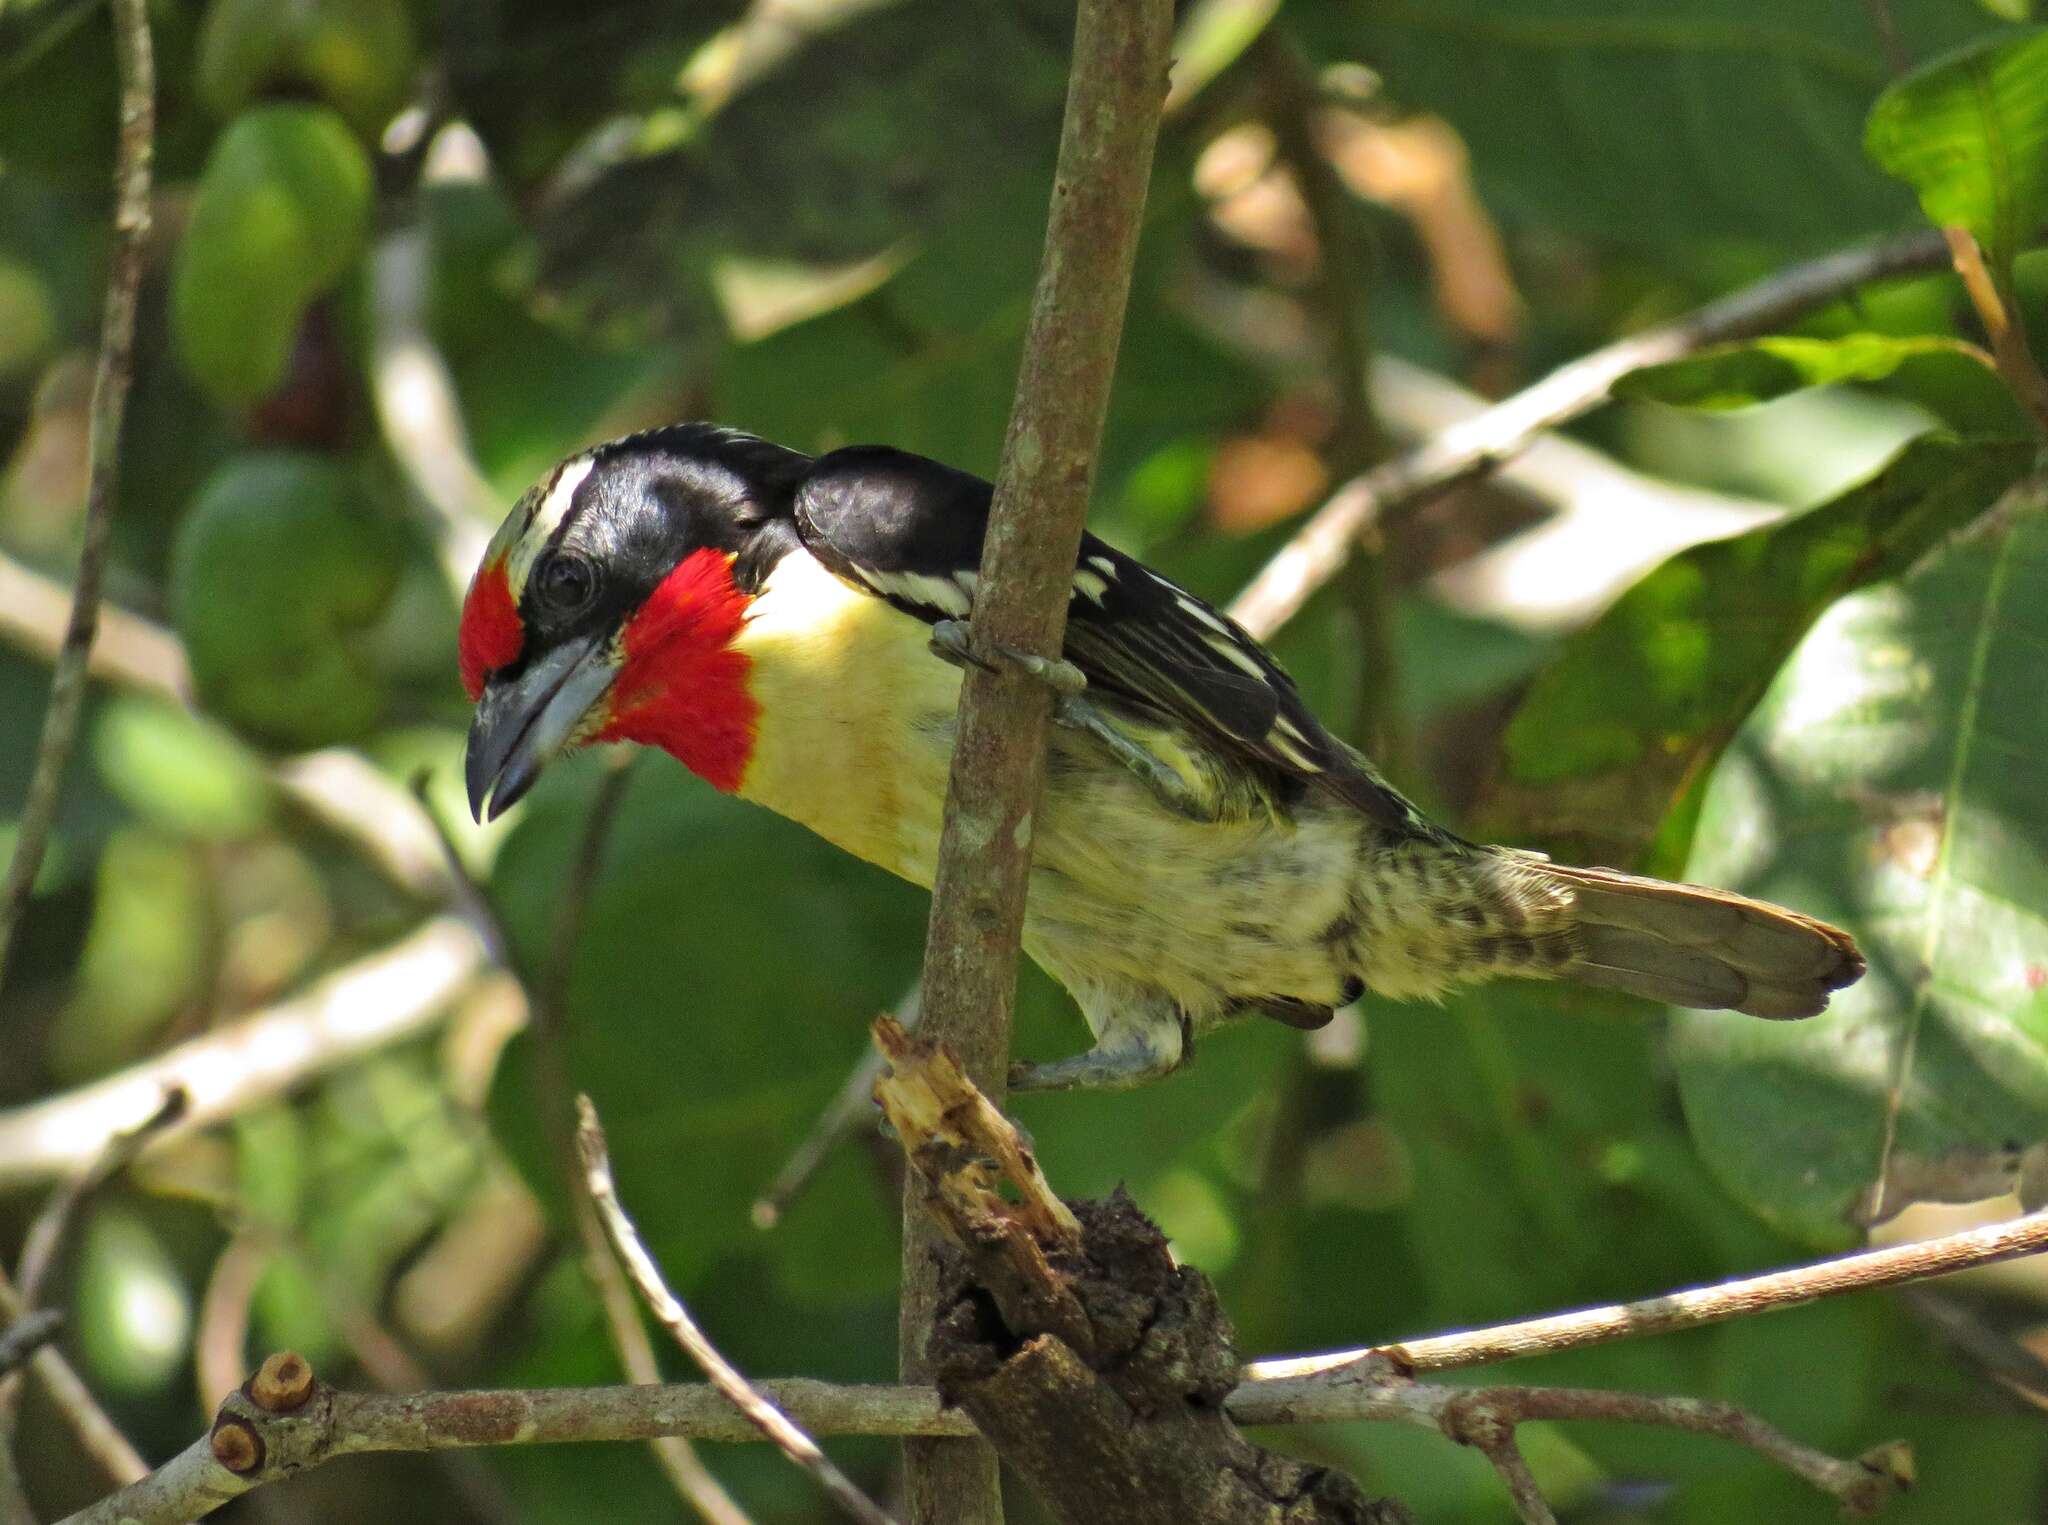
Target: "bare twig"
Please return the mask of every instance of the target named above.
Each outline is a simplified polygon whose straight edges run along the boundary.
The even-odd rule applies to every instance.
[[[1850,249],[1785,269],[1685,316],[1580,357],[1471,420],[1419,444],[1341,486],[1238,596],[1229,612],[1255,636],[1270,636],[1348,561],[1357,542],[1386,511],[1413,506],[1483,473],[1523,449],[1537,434],[1585,413],[1605,400],[1614,381],[1631,370],[1681,357],[1707,344],[1766,333],[1871,281],[1941,268],[1950,258],[1942,236],[1929,230]]]
[[[1512,1427],[1506,1427],[1500,1435],[1488,1441],[1474,1443],[1499,1475],[1524,1525],[1557,1525],[1556,1519],[1514,1437]]]
[[[1335,436],[1324,452],[1334,477],[1347,478],[1383,454],[1382,430],[1374,411],[1372,344],[1365,320],[1367,252],[1355,230],[1356,208],[1318,140],[1318,83],[1295,41],[1276,23],[1255,43],[1278,155],[1293,177],[1318,243],[1318,270],[1309,294],[1315,329],[1326,336],[1325,368],[1335,397]],[[1392,605],[1385,547],[1367,533],[1353,545],[1352,605],[1359,645],[1359,715],[1354,739],[1398,778],[1409,772],[1409,745],[1400,721],[1400,676],[1392,629]]]
[[[586,1189],[602,1221],[613,1248],[653,1313],[720,1392],[793,1463],[811,1474],[823,1490],[852,1518],[866,1525],[894,1525],[889,1516],[874,1503],[819,1449],[815,1442],[733,1367],[713,1345],[678,1298],[667,1287],[658,1268],[619,1201],[597,1112],[587,1096],[579,1096],[577,1141],[583,1161]]]
[[[120,91],[120,124],[115,171],[114,242],[90,412],[88,486],[82,545],[66,632],[53,670],[49,703],[0,898],[0,975],[4,973],[12,938],[32,892],[55,821],[64,778],[83,707],[109,548],[127,393],[131,382],[135,317],[150,222],[150,197],[154,147],[155,77],[146,0],[115,0],[112,10]]]
[[[45,1345],[30,1356],[27,1367],[53,1408],[62,1416],[81,1449],[109,1480],[124,1487],[146,1477],[150,1467],[103,1409],[66,1358],[52,1345]],[[11,1321],[23,1315],[23,1305],[10,1279],[0,1270],[0,1321]]]
[[[240,1493],[338,1456],[390,1452],[434,1452],[487,1446],[638,1441],[671,1434],[724,1443],[760,1441],[762,1432],[718,1388],[700,1383],[391,1394],[320,1390],[295,1416],[297,1429],[288,1435],[237,1391],[222,1403],[222,1418],[252,1426],[264,1460],[248,1473],[234,1474],[218,1462],[209,1435],[161,1467],[144,1485],[124,1488],[69,1518],[62,1525],[168,1525],[200,1516]],[[1606,1421],[1666,1425],[1742,1443],[1859,1510],[1874,1507],[1908,1479],[1907,1459],[1896,1447],[1881,1447],[1857,1460],[1843,1461],[1812,1451],[1728,1405],[1573,1389],[1436,1387],[1400,1379],[1337,1382],[1316,1378],[1250,1380],[1229,1395],[1225,1408],[1241,1426],[1391,1421],[1422,1426],[1469,1445],[1496,1423]],[[770,1379],[751,1385],[807,1434],[960,1437],[974,1434],[972,1422],[929,1387],[842,1385],[804,1379]]]
[[[103,602],[99,615],[99,631],[90,653],[88,671],[91,677],[181,703],[190,688],[190,672],[183,649],[176,637],[150,621]],[[0,639],[49,659],[62,649],[71,598],[69,587],[0,556]]]
[[[614,1257],[595,1202],[584,1189],[564,1026],[573,960],[585,914],[601,868],[604,849],[630,778],[630,765],[623,751],[612,759],[592,801],[553,926],[546,966],[535,979],[528,1026],[534,1049],[533,1080],[536,1104],[570,1204],[585,1273],[596,1291],[623,1374],[635,1383],[655,1383],[661,1378],[654,1349],[618,1259]],[[649,1446],[672,1485],[696,1513],[714,1525],[746,1525],[747,1515],[709,1470],[686,1437],[670,1436],[653,1439]]]
[[[1081,0],[1047,233],[979,571],[969,639],[984,657],[996,648],[1057,656],[1110,391],[1168,71],[1172,18],[1171,0]],[[922,1031],[954,1048],[969,1074],[999,1103],[1004,1092],[1033,817],[1042,781],[1052,695],[1033,679],[994,664],[964,679],[933,894],[922,989]],[[911,1444],[905,1448],[907,1511],[914,1525],[991,1525],[1003,1515],[993,1455],[983,1446]],[[898,1362],[906,1380],[925,1373],[924,1347],[939,1292],[931,1252],[935,1232],[906,1184]]]
[[[1996,369],[2039,430],[2048,432],[2048,381],[2031,352],[2020,307],[2008,301],[1987,265],[1977,241],[1967,228],[1949,225],[1942,230],[1955,269],[1991,343]]]
[[[885,1064],[880,1052],[870,1045],[864,1050],[828,1104],[751,1207],[751,1221],[763,1231],[774,1228],[838,1145],[864,1124],[872,1124],[875,1117],[874,1086]],[[893,1018],[910,1031],[917,1027],[919,989],[914,985],[896,1002]]]
[[[126,1169],[152,1138],[181,1119],[190,1099],[184,1090],[175,1084],[166,1086],[157,1109],[132,1129],[124,1130],[109,1141],[99,1158],[80,1174],[58,1185],[28,1229],[18,1260],[15,1281],[19,1297],[31,1310],[38,1305],[43,1283],[56,1262],[63,1241],[85,1203],[111,1179]]]
[[[28,1312],[0,1328],[0,1377],[4,1377],[21,1366],[38,1350],[55,1338],[65,1322],[63,1313],[52,1309],[39,1309]]]
[[[146,1141],[149,1148],[226,1118],[261,1100],[281,1095],[323,1072],[409,1036],[434,1023],[485,965],[484,949],[474,929],[453,916],[434,917],[401,942],[328,975],[298,996],[72,1091],[0,1112],[0,1188],[23,1185],[84,1170],[120,1135],[153,1116],[168,1088],[181,1088],[191,1099],[185,1114]]]
[[[2011,1221],[1915,1243],[1856,1253],[1817,1263],[1629,1303],[1570,1312],[1478,1330],[1326,1354],[1254,1362],[1246,1370],[1255,1379],[1307,1376],[1375,1366],[1416,1373],[1457,1369],[1683,1329],[1792,1306],[1843,1293],[1904,1284],[2048,1250],[2048,1212],[2038,1212]]]

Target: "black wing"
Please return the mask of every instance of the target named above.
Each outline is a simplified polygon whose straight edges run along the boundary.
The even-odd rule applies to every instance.
[[[1073,579],[1064,655],[1085,673],[1092,690],[1139,712],[1174,719],[1236,757],[1284,777],[1324,787],[1391,829],[1406,833],[1429,830],[1414,807],[1372,773],[1360,756],[1331,736],[1303,703],[1295,683],[1254,639],[1219,610],[1091,535],[1085,535]],[[928,623],[970,614],[993,488],[983,479],[890,447],[860,446],[823,455],[795,493],[796,522],[807,548],[837,574]]]

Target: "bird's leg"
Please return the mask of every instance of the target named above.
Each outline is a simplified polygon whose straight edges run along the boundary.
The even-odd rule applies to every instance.
[[[1159,1079],[1193,1061],[1192,1025],[1184,1013],[1176,1012],[1172,1021],[1120,1022],[1106,1028],[1097,1046],[1085,1052],[1045,1063],[1013,1062],[1008,1076],[1011,1091],[1044,1091],[1086,1089],[1127,1089]]]
[[[1205,821],[1214,820],[1213,808],[1182,777],[1123,732],[1099,708],[1086,699],[1087,677],[1071,662],[1045,658],[999,645],[993,654],[1049,686],[1057,696],[1053,719],[1062,727],[1091,734],[1119,764],[1145,784],[1162,806],[1189,819]],[[968,648],[968,624],[959,620],[945,620],[934,624],[928,646],[935,655],[955,665],[994,670]]]

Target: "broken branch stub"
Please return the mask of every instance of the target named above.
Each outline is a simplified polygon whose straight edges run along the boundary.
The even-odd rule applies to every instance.
[[[1175,1264],[1164,1237],[1121,1189],[1106,1202],[1066,1204],[1054,1196],[1022,1135],[972,1085],[941,1046],[911,1038],[886,1017],[876,1024],[876,1041],[891,1065],[875,1090],[957,1251],[943,1252],[943,1294],[927,1348],[941,1396],[964,1411],[1061,1521],[1084,1525],[1114,1518],[1123,1525],[1396,1525],[1409,1517],[1396,1502],[1371,1500],[1343,1473],[1262,1450],[1240,1435],[1222,1407],[1241,1376],[1234,1334],[1210,1281],[1197,1270]]]

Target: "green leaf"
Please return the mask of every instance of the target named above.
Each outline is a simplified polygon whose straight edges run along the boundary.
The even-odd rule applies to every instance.
[[[1908,360],[1930,356],[1964,358],[1988,367],[1991,363],[1981,350],[1960,340],[1933,335],[1899,337],[1865,332],[1830,339],[1778,336],[1713,346],[1680,360],[1644,367],[1621,378],[1611,390],[1614,397],[1722,412],[1749,407],[1816,386],[1886,379]]]
[[[2013,259],[2048,211],[2048,29],[2034,28],[2018,34],[1998,34],[1932,62],[1885,90],[1871,110],[1865,137],[1866,150],[1880,167],[1913,187],[1928,217],[1938,226],[1964,226],[1977,238],[2001,281],[2009,281]]]
[[[213,475],[180,526],[170,573],[171,608],[191,661],[196,690],[209,709],[251,735],[284,747],[312,747],[357,738],[376,722],[386,704],[388,684],[368,645],[400,582],[403,549],[391,524],[366,510],[360,483],[348,469],[330,458],[307,453],[264,451],[236,456]]]
[[[1915,440],[1875,476],[1800,516],[1686,551],[1650,573],[1591,626],[1573,636],[1536,680],[1506,731],[1503,778],[1485,814],[1493,832],[1541,840],[1580,861],[1637,865],[1674,806],[1711,765],[1815,617],[1845,593],[1899,571],[1943,536],[1977,515],[2029,466],[2033,448],[2025,443],[1928,435]]]
[[[350,269],[367,241],[373,188],[370,161],[338,114],[322,106],[266,105],[241,113],[221,136],[208,159],[173,266],[172,326],[186,370],[225,406],[245,407],[271,392],[283,379],[304,310]]]
[[[1861,937],[1871,972],[1820,1019],[1779,1025],[1687,1012],[1676,1021],[1675,1054],[1688,1117],[1706,1157],[1736,1194],[1785,1229],[1822,1242],[1919,1200],[1972,1200],[1999,1194],[2046,1163],[2048,1128],[2048,813],[2035,764],[2048,746],[2048,714],[2041,702],[2042,655],[2048,651],[2048,495],[2038,477],[2010,496],[1998,513],[1901,580],[1846,599],[1815,625],[1708,787],[1689,873],[1844,923]]]
[[[1535,221],[1584,237],[1663,253],[1696,268],[1703,246],[1755,239],[1782,250],[1812,248],[1898,225],[1908,204],[1858,152],[1864,115],[1890,74],[1880,38],[1862,6],[1823,0],[1703,0],[1651,5],[1623,0],[1352,0],[1288,12],[1322,61],[1363,60],[1383,78],[1388,97],[1442,114],[1470,145],[1475,176],[1489,205],[1514,221]],[[1891,0],[1899,28],[1922,51],[1955,47],[1984,30],[1984,18],[1959,0]]]

